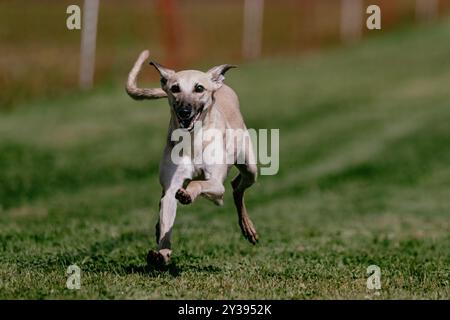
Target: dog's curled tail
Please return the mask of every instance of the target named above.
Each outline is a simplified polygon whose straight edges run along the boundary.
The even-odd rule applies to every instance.
[[[167,97],[167,95],[162,89],[158,88],[137,88],[137,77],[142,67],[143,63],[147,60],[149,56],[149,50],[144,50],[139,56],[129,74],[128,79],[126,85],[126,91],[130,97],[136,100],[153,99],[157,99]]]

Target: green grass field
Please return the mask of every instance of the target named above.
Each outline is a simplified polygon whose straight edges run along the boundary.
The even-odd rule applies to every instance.
[[[134,102],[126,96],[122,87],[102,87],[89,94],[75,94],[56,100],[30,101],[0,115],[0,298],[139,299],[181,298],[366,299],[450,299],[450,20],[436,25],[401,30],[386,36],[375,37],[358,45],[297,60],[273,60],[244,65],[228,74],[227,81],[239,93],[243,114],[250,128],[280,128],[280,172],[274,176],[262,176],[247,194],[247,207],[260,235],[260,243],[253,247],[241,236],[228,182],[224,207],[219,208],[204,200],[179,209],[174,232],[173,264],[167,272],[147,271],[145,259],[147,251],[155,247],[154,232],[160,194],[157,173],[169,116],[167,101]],[[377,296],[366,289],[366,268],[372,263],[381,267],[382,288]],[[82,270],[80,291],[65,288],[67,266],[77,264]]]

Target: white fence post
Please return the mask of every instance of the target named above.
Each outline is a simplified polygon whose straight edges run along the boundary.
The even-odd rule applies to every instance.
[[[422,20],[429,21],[438,16],[439,6],[439,0],[416,0],[416,17],[420,20]]]
[[[341,5],[340,30],[341,38],[344,43],[351,43],[361,39],[361,35],[362,37],[363,18],[365,11],[363,7],[363,0],[341,0]]]
[[[264,8],[264,0],[245,0],[244,7],[244,20],[243,41],[242,45],[243,55],[244,59],[253,59],[257,58],[261,55],[262,41],[263,20]]]
[[[84,0],[84,4],[82,12],[82,24],[81,41],[80,64],[79,84],[81,89],[90,89],[93,85],[95,66],[96,37],[97,33],[97,24],[99,4],[99,0]]]

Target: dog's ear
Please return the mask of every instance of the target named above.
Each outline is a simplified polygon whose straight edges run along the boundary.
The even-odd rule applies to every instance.
[[[160,82],[161,80],[161,86],[165,86],[169,78],[174,74],[175,74],[175,71],[165,67],[153,61],[151,61],[150,64],[151,65],[158,71],[161,77]]]
[[[228,64],[224,64],[222,65],[216,66],[207,71],[206,73],[210,75],[211,79],[211,81],[217,85],[219,88],[223,83],[225,79],[224,75],[228,70],[232,68],[236,68],[238,66]]]

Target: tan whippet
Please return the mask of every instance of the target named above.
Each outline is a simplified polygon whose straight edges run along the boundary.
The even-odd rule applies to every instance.
[[[166,265],[169,261],[171,253],[171,245],[170,238],[176,214],[177,200],[183,204],[189,204],[201,195],[213,201],[217,204],[222,204],[225,189],[223,184],[233,164],[238,168],[239,173],[232,181],[234,201],[237,209],[240,226],[243,234],[252,244],[256,244],[258,237],[252,222],[248,216],[244,201],[244,191],[256,181],[257,175],[257,168],[250,140],[243,144],[231,144],[227,141],[220,145],[224,153],[232,158],[232,162],[212,163],[198,163],[193,161],[194,153],[184,150],[182,156],[184,160],[179,163],[173,163],[172,154],[175,145],[171,138],[174,130],[181,130],[188,134],[195,140],[198,130],[193,130],[196,125],[200,124],[202,130],[214,129],[219,130],[225,138],[225,131],[231,129],[239,133],[237,138],[242,141],[247,130],[239,109],[239,102],[236,94],[232,89],[223,83],[225,72],[234,66],[226,64],[214,67],[206,72],[191,70],[176,72],[153,62],[149,62],[160,73],[161,81],[161,88],[138,88],[136,82],[137,75],[150,53],[146,50],[141,53],[129,75],[126,87],[127,93],[134,99],[138,100],[149,99],[168,98],[171,115],[167,141],[160,165],[160,183],[163,189],[160,204],[159,220],[156,226],[156,238],[158,246],[158,251],[150,250],[147,260],[150,265]],[[206,141],[201,143],[201,149],[205,148],[210,142]],[[239,163],[238,158],[243,159]]]

